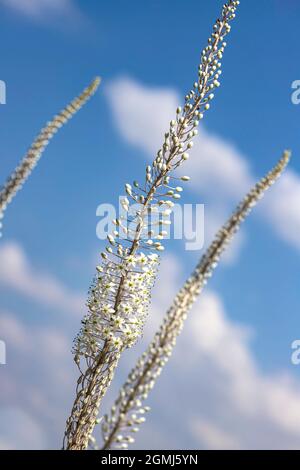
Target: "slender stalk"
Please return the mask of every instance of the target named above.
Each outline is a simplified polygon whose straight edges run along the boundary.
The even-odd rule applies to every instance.
[[[176,340],[182,329],[188,312],[196,300],[219,261],[220,257],[246,217],[268,189],[282,173],[289,161],[290,153],[286,151],[275,167],[262,179],[255,186],[242,201],[230,218],[220,230],[189,278],[176,296],[172,305],[166,315],[163,322],[149,346],[130,373],[125,383],[121,389],[118,397],[109,414],[105,416],[102,425],[103,445],[102,449],[119,448],[127,448],[134,440],[131,434],[138,431],[138,425],[143,423],[145,419],[143,415],[150,408],[143,405],[143,401],[147,398],[150,391],[153,387],[164,366],[168,360],[176,344]],[[92,443],[96,440],[92,438]]]
[[[144,186],[134,182],[133,186],[126,184],[125,189],[130,201],[126,198],[122,203],[132,223],[129,229],[119,218],[115,222],[118,229],[108,236],[110,246],[102,253],[103,263],[92,287],[88,305],[89,311],[84,320],[84,325],[75,341],[74,354],[80,373],[74,404],[67,422],[64,440],[64,448],[80,450],[86,449],[95,424],[101,400],[109,385],[120,356],[124,349],[131,346],[141,334],[149,305],[158,257],[147,256],[140,252],[141,248],[162,251],[163,247],[159,240],[164,238],[163,230],[153,238],[153,229],[147,218],[149,210],[162,208],[166,211],[175,204],[169,199],[180,199],[181,188],[169,190],[170,174],[189,158],[188,150],[193,147],[193,139],[197,134],[197,127],[204,114],[210,107],[210,103],[214,97],[212,91],[220,85],[219,80],[221,73],[221,59],[226,46],[224,39],[231,29],[229,23],[234,17],[239,1],[231,0],[223,6],[221,16],[214,25],[213,32],[202,54],[198,72],[198,78],[192,89],[186,96],[183,108],[179,107],[176,112],[176,118],[170,122],[170,127],[152,165],[147,167]],[[130,203],[139,204],[133,216],[129,216]],[[116,241],[122,231],[127,235],[120,243]],[[187,181],[186,177],[182,177],[182,181]],[[163,192],[158,194],[158,188]]]
[[[100,78],[96,78],[80,95],[70,102],[67,106],[42,128],[40,132],[33,142],[29,149],[17,167],[9,177],[3,187],[0,188],[0,220],[1,220],[8,205],[12,200],[28,178],[41,157],[45,149],[56,132],[81,108],[96,91],[100,83]]]

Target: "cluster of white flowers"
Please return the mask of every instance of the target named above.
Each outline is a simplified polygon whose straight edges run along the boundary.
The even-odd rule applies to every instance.
[[[263,178],[259,181],[238,206],[234,213],[217,234],[215,238],[189,278],[176,296],[172,305],[168,311],[160,328],[155,335],[148,349],[140,358],[121,389],[118,397],[109,414],[104,416],[102,423],[103,449],[118,448],[124,449],[134,441],[133,434],[139,431],[139,425],[145,421],[145,414],[150,408],[143,404],[161,372],[171,355],[176,344],[176,340],[182,329],[188,313],[219,262],[220,257],[246,217],[268,189],[282,173],[289,161],[290,152],[286,151],[275,167]]]
[[[3,187],[0,188],[0,237],[1,235],[2,221],[5,210],[16,194],[21,188],[37,164],[42,154],[54,135],[88,100],[96,91],[100,83],[100,79],[96,78],[80,95],[73,100],[58,114],[50,121],[46,125],[40,132],[34,141],[24,157],[14,171],[9,177]]]
[[[142,252],[136,255],[126,256],[115,255],[116,261],[106,259],[103,265],[97,267],[98,274],[93,285],[90,290],[90,297],[88,302],[89,314],[84,318],[82,330],[75,341],[75,352],[79,360],[79,356],[93,357],[101,350],[105,342],[109,342],[110,348],[121,349],[132,346],[141,333],[148,310],[151,295],[151,288],[155,279],[159,258],[157,254],[146,255]],[[116,297],[120,284],[120,279],[124,272],[128,273],[119,293],[118,301],[116,306]]]
[[[178,180],[184,182],[189,180],[189,176],[175,177],[171,173],[189,158],[189,151],[193,146],[193,139],[197,134],[197,127],[204,114],[210,107],[210,103],[214,97],[213,90],[218,87],[221,73],[221,59],[226,46],[224,38],[230,30],[229,22],[235,17],[235,12],[239,2],[231,0],[222,7],[222,16],[214,25],[213,32],[202,54],[198,72],[198,78],[192,89],[186,96],[184,106],[177,108],[175,119],[170,122],[169,131],[165,134],[163,143],[152,164],[147,166],[143,185],[136,181],[125,185],[126,196],[121,203],[126,215],[115,220],[116,231],[107,237],[109,244],[102,254],[103,263],[98,268],[99,273],[92,287],[88,305],[89,311],[84,321],[84,325],[75,341],[74,356],[81,373],[72,412],[68,420],[65,435],[65,443],[68,449],[82,449],[86,448],[94,426],[100,401],[109,386],[113,372],[123,349],[133,344],[141,332],[150,298],[150,287],[153,282],[158,258],[149,257],[142,253],[148,250],[159,252],[164,249],[161,242],[168,233],[163,229],[170,223],[169,216],[175,201],[181,198],[182,187],[177,185]],[[131,261],[138,262],[137,269],[133,269],[127,264]],[[129,318],[124,309],[125,304],[133,312]],[[83,372],[80,359],[86,360],[87,367]],[[154,223],[151,216],[159,212],[158,219]],[[143,298],[140,304],[135,306],[134,301]],[[138,289],[136,282],[139,278],[140,282]]]

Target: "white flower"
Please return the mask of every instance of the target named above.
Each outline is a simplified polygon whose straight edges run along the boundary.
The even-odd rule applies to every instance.
[[[134,255],[131,255],[127,257],[126,260],[126,264],[129,266],[135,266],[136,263],[136,259]]]
[[[142,265],[147,263],[148,259],[146,255],[144,253],[140,253],[140,255],[137,259],[137,262]]]
[[[129,314],[131,314],[133,309],[132,310],[132,306],[128,303],[124,304],[121,304],[120,309],[123,312],[128,315]]]
[[[109,315],[115,312],[115,310],[110,306],[112,305],[107,304],[102,306],[101,310],[105,315]]]
[[[113,323],[114,327],[120,329],[124,323],[124,319],[122,317],[118,316],[119,317],[114,318]]]
[[[103,331],[103,335],[105,338],[109,338],[112,334],[112,333],[109,327],[104,327],[102,333]]]
[[[112,336],[110,340],[113,345],[114,346],[119,349],[121,348],[123,343],[120,337]]]

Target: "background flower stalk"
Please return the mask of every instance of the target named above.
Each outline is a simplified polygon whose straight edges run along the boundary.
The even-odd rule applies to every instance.
[[[14,171],[9,177],[4,185],[0,189],[0,237],[1,235],[1,221],[4,217],[4,213],[7,207],[28,178],[41,157],[45,149],[57,131],[72,118],[96,91],[100,83],[100,78],[98,77],[86,88],[85,88],[81,94],[70,102],[67,106],[42,128],[40,132],[33,142],[26,154]]]

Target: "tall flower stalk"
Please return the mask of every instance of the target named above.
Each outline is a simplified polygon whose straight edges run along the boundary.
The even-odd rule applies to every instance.
[[[234,17],[239,1],[231,0],[223,6],[221,16],[214,25],[213,31],[201,56],[197,79],[191,91],[186,95],[184,107],[178,107],[175,119],[171,121],[162,146],[157,153],[152,165],[146,168],[145,180],[141,186],[138,182],[124,185],[127,196],[123,201],[123,207],[128,216],[115,220],[116,229],[108,238],[109,245],[102,254],[102,263],[97,269],[98,273],[91,288],[88,303],[88,313],[83,322],[83,326],[74,344],[74,357],[80,371],[80,376],[77,383],[76,395],[71,414],[67,421],[64,439],[64,448],[78,450],[86,449],[96,421],[101,401],[111,381],[121,353],[135,342],[141,333],[149,305],[151,290],[159,260],[158,252],[164,250],[161,241],[166,234],[162,227],[168,222],[164,218],[158,223],[160,228],[156,234],[148,214],[160,210],[163,217],[168,216],[176,200],[180,199],[181,187],[172,185],[173,179],[172,173],[189,158],[189,151],[192,147],[199,123],[214,97],[213,91],[220,85],[221,61],[226,45],[224,38],[229,32],[231,28],[229,24]],[[189,177],[182,177],[181,181],[187,181]]]
[[[19,164],[7,180],[4,186],[0,187],[0,237],[1,235],[1,220],[7,207],[28,178],[41,157],[45,149],[56,132],[76,113],[88,100],[96,91],[100,83],[100,78],[97,77],[79,96],[74,99],[60,112],[42,128],[40,132]]]
[[[105,415],[102,423],[103,449],[120,448],[127,448],[130,443],[134,442],[133,434],[139,431],[139,427],[145,420],[144,414],[151,409],[143,404],[172,353],[178,336],[181,332],[188,313],[219,262],[220,257],[246,217],[268,189],[282,173],[289,161],[290,153],[286,151],[275,167],[263,178],[259,181],[238,206],[230,218],[220,230],[191,275],[177,294],[172,305],[166,315],[163,322],[146,351],[139,359],[121,389],[118,397],[111,409],[110,414]],[[92,436],[91,442],[94,446],[95,440]]]

